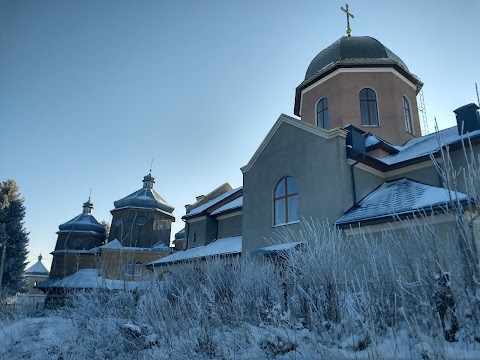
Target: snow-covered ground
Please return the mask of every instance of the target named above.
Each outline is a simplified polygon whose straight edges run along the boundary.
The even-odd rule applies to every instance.
[[[246,324],[234,329],[226,328],[211,329],[211,336],[205,338],[203,343],[191,344],[179,337],[175,343],[166,344],[161,334],[149,333],[148,327],[125,321],[111,321],[112,332],[121,334],[116,343],[96,348],[84,342],[74,321],[56,316],[46,316],[33,318],[24,318],[3,326],[0,330],[0,359],[11,359],[121,359],[128,354],[134,359],[208,359],[212,358],[227,359],[386,359],[480,359],[480,343],[448,342],[438,345],[430,340],[418,341],[409,336],[407,330],[400,330],[394,334],[391,330],[388,335],[371,343],[363,350],[355,350],[363,339],[352,336],[345,339],[337,346],[329,346],[320,342],[317,334],[306,329],[284,328],[269,326],[258,327]],[[94,341],[101,341],[102,334],[97,334],[100,338]]]

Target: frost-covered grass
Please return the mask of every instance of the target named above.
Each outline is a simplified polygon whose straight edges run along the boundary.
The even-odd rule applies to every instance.
[[[68,305],[36,318],[20,309],[7,315],[0,313],[0,359],[212,359],[480,359],[480,286],[478,249],[475,238],[480,230],[478,212],[470,211],[469,216],[453,199],[447,212],[451,220],[449,238],[433,214],[426,214],[402,223],[403,231],[388,231],[374,234],[359,232],[349,237],[329,225],[314,221],[303,221],[301,234],[284,231],[278,233],[278,242],[301,242],[305,244],[298,250],[282,253],[276,260],[248,257],[201,261],[177,267],[167,281],[152,281],[151,286],[141,294],[128,291],[75,293],[67,301]],[[438,172],[449,189],[456,189],[463,176],[463,191],[472,199],[466,210],[476,209],[480,203],[480,182],[479,159],[464,151],[469,161],[466,169],[455,169],[446,155]]]
[[[408,237],[397,237],[387,232],[381,242],[364,233],[349,239],[329,226],[313,222],[305,222],[300,240],[307,244],[300,250],[285,254],[276,261],[247,257],[186,264],[175,271],[166,282],[153,281],[149,289],[142,294],[126,291],[77,293],[69,298],[68,306],[52,311],[42,318],[18,315],[16,319],[4,319],[0,332],[0,358],[54,359],[121,359],[129,357],[141,359],[309,359],[316,358],[341,359],[480,359],[479,300],[468,286],[469,282],[460,276],[448,278],[449,265],[458,269],[459,263],[449,263],[431,249],[425,233],[435,230],[426,226],[411,227]],[[416,250],[409,256],[403,251],[407,245]],[[278,235],[288,241],[292,235],[287,232]],[[355,265],[355,257],[362,254],[360,266]],[[386,240],[389,244],[388,251],[383,245]]]

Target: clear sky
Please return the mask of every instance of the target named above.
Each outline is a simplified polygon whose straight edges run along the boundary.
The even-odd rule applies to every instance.
[[[92,187],[95,218],[110,220],[113,202],[140,188],[154,158],[153,174],[156,178],[155,190],[175,207],[176,221],[171,235],[181,229],[185,204],[194,202],[195,196],[207,193],[225,181],[235,187],[242,186],[241,166],[246,164],[280,114],[293,115],[294,89],[303,80],[307,67],[316,54],[345,34],[346,18],[340,8],[345,2],[310,0],[252,0],[74,1],[0,0],[0,180],[11,178],[18,182],[27,210],[25,225],[30,234],[29,260],[34,261],[41,251],[49,269],[59,224],[79,215]],[[478,34],[479,0],[448,1],[418,0],[390,1],[350,1],[350,10],[356,18],[351,21],[353,35],[372,35],[403,59],[412,72],[422,79],[430,130],[436,116],[440,129],[455,125],[454,108],[476,101],[475,82],[480,82]]]

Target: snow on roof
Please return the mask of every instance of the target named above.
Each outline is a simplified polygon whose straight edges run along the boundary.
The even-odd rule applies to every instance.
[[[50,278],[40,283],[36,288],[59,288],[82,289],[102,288],[111,289],[135,289],[144,288],[149,281],[130,281],[106,279],[100,276],[97,269],[81,269],[76,272],[64,278]]]
[[[211,215],[215,215],[220,213],[228,211],[233,209],[240,208],[243,206],[243,196],[233,200],[219,208],[212,212]]]
[[[89,233],[101,235],[103,236],[105,233],[104,227],[100,224],[98,222],[93,215],[86,213],[81,213],[72,219],[60,225],[57,234],[62,233],[68,232],[83,233]]]
[[[343,216],[336,221],[336,225],[344,225],[372,220],[397,215],[401,215],[415,212],[422,209],[426,209],[447,204],[451,199],[462,200],[468,199],[466,194],[424,184],[405,178],[391,182],[385,182],[367,196],[356,206],[347,211]]]
[[[118,249],[122,248],[122,246],[120,242],[116,239],[113,240],[108,242],[104,245],[100,246],[100,248],[105,249]]]
[[[27,270],[25,273],[25,274],[30,276],[35,275],[44,275],[48,276],[49,275],[49,271],[48,271],[40,260],[33,265],[29,268]]]
[[[171,252],[174,250],[161,242],[159,242],[155,244],[150,248],[134,247],[125,247],[116,239],[113,240],[104,245],[100,246],[100,249],[120,250],[125,251],[158,251]]]
[[[144,187],[121,199],[114,202],[115,210],[123,208],[138,207],[143,208],[154,209],[158,208],[168,213],[174,212],[174,207],[167,203],[153,188]]]
[[[221,239],[219,239],[207,245],[188,249],[183,251],[179,251],[173,254],[160,259],[148,264],[148,266],[152,266],[170,263],[179,262],[203,258],[211,256],[216,256],[241,253],[242,249],[242,237],[240,236]]]
[[[378,137],[372,134],[368,134],[368,135],[365,140],[365,145],[367,148],[371,146],[375,145],[381,142],[382,142]]]
[[[86,250],[87,249],[68,249],[54,250],[54,251],[50,253],[54,255],[57,254],[63,254],[67,253],[78,254],[94,254],[98,252],[98,247],[94,247],[94,248]]]
[[[159,242],[153,245],[151,249],[153,251],[165,251],[172,252],[174,251],[173,248],[170,247],[163,243],[164,242],[159,241]]]
[[[291,242],[287,243],[277,244],[265,247],[259,248],[252,252],[251,255],[275,255],[279,253],[294,249],[304,244],[303,242]]]
[[[242,189],[242,187],[238,187],[238,188],[228,191],[217,197],[213,199],[198,207],[191,210],[190,212],[183,216],[183,218],[186,218],[194,216],[199,214],[216,204],[223,200],[229,196],[237,192]]]
[[[398,154],[391,155],[381,159],[377,159],[388,165],[394,164],[409,160],[426,155],[437,152],[441,146],[452,144],[456,142],[461,141],[462,137],[458,133],[457,125],[456,126],[439,131],[438,134],[434,133],[410,140],[401,146],[394,146],[399,150]],[[464,140],[470,136],[471,138],[480,136],[480,130],[477,130],[463,136]]]

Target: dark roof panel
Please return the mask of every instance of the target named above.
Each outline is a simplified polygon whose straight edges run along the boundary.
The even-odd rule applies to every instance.
[[[451,201],[457,200],[462,201],[467,200],[467,195],[463,193],[428,185],[405,178],[398,180],[384,183],[368,195],[336,221],[337,226],[342,227],[387,218],[390,220],[392,217],[410,214],[423,210],[444,206]]]
[[[364,62],[376,61],[377,60],[382,62],[389,61],[400,66],[408,71],[406,64],[395,54],[376,39],[368,36],[357,36],[353,37],[344,36],[322,51],[313,59],[308,68],[305,77],[305,81],[320,73],[341,61],[354,60],[352,61],[361,60]]]

